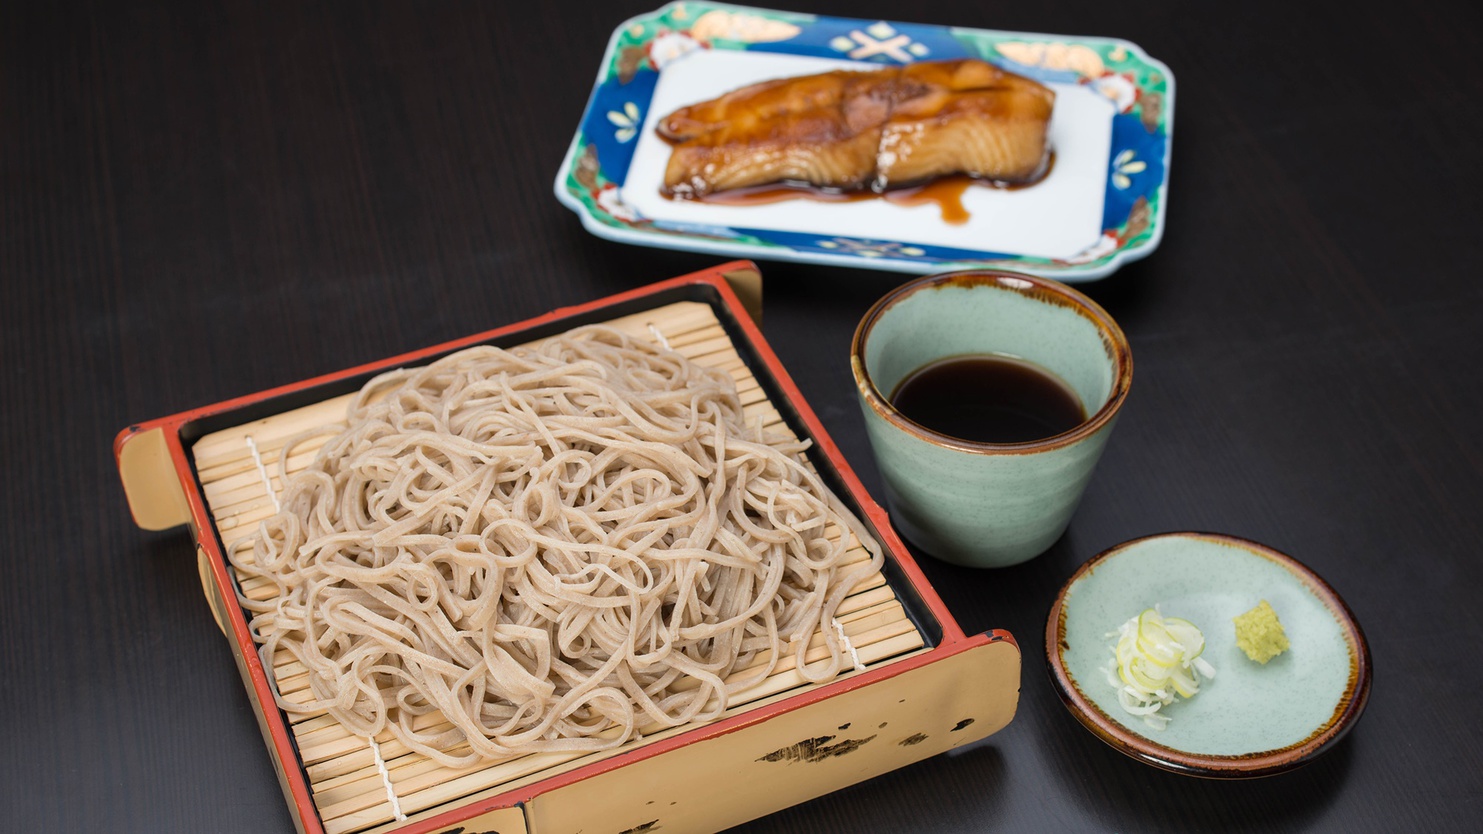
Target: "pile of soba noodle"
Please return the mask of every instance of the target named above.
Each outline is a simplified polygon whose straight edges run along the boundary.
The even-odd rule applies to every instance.
[[[229,554],[242,575],[266,579],[277,591],[263,602],[242,598],[269,673],[276,653],[287,652],[308,668],[313,701],[279,704],[292,713],[327,711],[354,733],[372,737],[388,728],[410,748],[453,766],[533,752],[591,750],[617,746],[642,730],[713,718],[725,710],[728,695],[757,684],[790,656],[806,680],[826,680],[845,668],[848,652],[833,628],[834,611],[859,581],[881,567],[880,549],[802,461],[803,442],[764,437],[760,425],[747,427],[731,376],[610,329],[583,328],[529,350],[468,349],[422,368],[393,371],[370,382],[349,407],[346,421],[315,434],[333,433],[307,470],[287,481],[279,512]],[[852,530],[871,551],[871,558],[843,565]],[[822,632],[829,657],[804,664],[808,642]]]

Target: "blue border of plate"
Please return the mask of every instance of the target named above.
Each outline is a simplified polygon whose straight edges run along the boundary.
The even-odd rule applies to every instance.
[[[1155,250],[1163,237],[1171,144],[1174,79],[1168,68],[1128,41],[1070,37],[795,14],[720,4],[683,2],[630,19],[613,32],[582,119],[553,185],[557,198],[579,215],[584,226],[595,235],[624,243],[752,258],[818,263],[916,273],[980,267],[1008,268],[1069,282],[1096,280]],[[599,197],[626,179],[640,129],[663,68],[660,60],[649,55],[649,45],[663,36],[700,48],[731,49],[897,64],[912,60],[981,57],[1038,80],[1083,83],[1107,83],[1131,98],[1113,117],[1101,240],[1085,260],[1050,260],[1011,253],[933,246],[907,241],[833,238],[781,228],[754,227],[738,228],[654,221],[609,210]],[[782,40],[751,42],[723,39],[696,41],[675,17],[695,22],[712,13],[784,24],[797,32]],[[1018,60],[986,50],[1002,41],[1024,45]],[[1133,81],[1138,71],[1157,79],[1161,89],[1149,95]],[[841,46],[874,42],[874,53],[856,58]],[[909,46],[888,50],[878,46],[889,41]],[[1104,56],[1121,58],[1109,65]]]

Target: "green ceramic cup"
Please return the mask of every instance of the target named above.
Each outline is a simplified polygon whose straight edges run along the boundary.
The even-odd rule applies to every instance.
[[[1122,330],[1101,307],[1081,293],[1053,280],[1003,271],[980,270],[921,277],[905,283],[878,301],[857,326],[851,349],[851,364],[892,522],[905,537],[934,557],[971,567],[1000,567],[1021,563],[1047,550],[1063,533],[1089,481],[1131,385],[1131,351]],[[891,404],[890,397],[904,378],[926,365],[951,356],[997,353],[1023,359],[1051,372],[1076,392],[1089,416],[1081,424],[1061,434],[1026,442],[995,444],[954,438],[913,422]]]

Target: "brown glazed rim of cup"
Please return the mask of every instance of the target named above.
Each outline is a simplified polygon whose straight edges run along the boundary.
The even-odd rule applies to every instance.
[[[1024,454],[1048,451],[1070,445],[1096,433],[1112,420],[1124,402],[1130,388],[1133,368],[1130,347],[1122,330],[1107,312],[1092,299],[1064,284],[1053,280],[1004,270],[984,269],[951,272],[924,276],[906,282],[885,295],[870,308],[858,324],[851,343],[851,365],[858,390],[871,409],[894,426],[930,444],[978,454]],[[1016,443],[994,443],[966,440],[934,431],[911,420],[893,406],[876,385],[865,366],[865,344],[874,325],[889,309],[919,291],[954,286],[968,288],[987,285],[1072,309],[1095,325],[1114,363],[1114,389],[1101,408],[1073,429],[1046,438]]]

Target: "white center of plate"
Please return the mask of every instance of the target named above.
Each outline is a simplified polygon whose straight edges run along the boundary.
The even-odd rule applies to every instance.
[[[759,81],[843,69],[875,68],[880,65],[772,53],[700,49],[663,68],[626,179],[620,188],[623,201],[651,220],[815,234],[826,240],[835,237],[911,243],[1048,258],[1069,258],[1091,246],[1100,236],[1111,140],[1112,102],[1090,90],[1076,84],[1047,83],[1057,94],[1048,135],[1056,160],[1048,177],[1031,187],[1012,190],[969,188],[962,198],[970,220],[960,225],[944,223],[936,205],[898,206],[879,199],[845,203],[823,203],[802,199],[762,205],[743,206],[669,200],[659,193],[671,147],[653,131],[659,119],[677,109]]]

